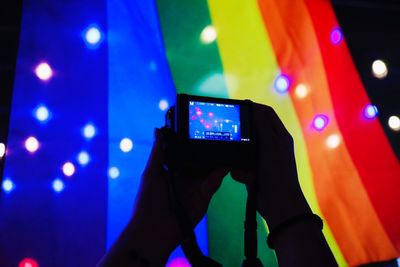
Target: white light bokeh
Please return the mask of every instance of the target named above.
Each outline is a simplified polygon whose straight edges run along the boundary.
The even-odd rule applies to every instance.
[[[38,140],[35,137],[31,136],[25,140],[25,146],[26,150],[32,153],[36,152],[39,148],[40,145]]]
[[[326,140],[326,144],[328,148],[333,149],[337,148],[341,143],[341,139],[339,135],[337,134],[331,134]]]
[[[309,93],[309,89],[307,85],[300,83],[302,84],[298,84],[295,89],[295,93],[296,95],[299,99],[303,99],[303,98],[307,97],[308,93]]]
[[[88,43],[92,45],[95,45],[99,43],[101,39],[102,35],[100,31],[97,26],[92,26],[87,30],[85,34],[85,38]]]
[[[127,138],[123,138],[120,142],[120,147],[121,151],[125,152],[126,153],[131,151],[133,147],[133,143],[131,139]]]
[[[64,190],[65,186],[63,181],[61,179],[57,178],[53,181],[52,186],[54,191],[58,193],[59,193]]]
[[[386,77],[388,73],[388,70],[385,62],[381,60],[375,60],[372,65],[372,72],[375,77],[379,79],[382,79]]]
[[[15,187],[15,185],[11,179],[7,178],[5,178],[2,183],[2,187],[5,192],[7,192],[7,193],[12,191]]]
[[[39,120],[41,122],[45,122],[49,119],[50,113],[47,107],[43,105],[41,105],[36,108],[34,113],[37,120]]]
[[[168,109],[169,105],[168,101],[164,99],[162,99],[161,101],[160,99],[159,105],[159,109],[162,111],[164,111]]]
[[[388,121],[388,124],[391,129],[395,131],[399,131],[400,129],[400,118],[397,116],[391,116]]]
[[[108,173],[108,174],[111,179],[115,179],[119,177],[120,173],[119,169],[116,167],[110,167]]]
[[[200,35],[200,40],[201,38],[202,43],[207,44],[211,43],[215,41],[217,37],[217,33],[215,27],[211,25],[207,25],[202,31]]]
[[[86,166],[90,161],[90,156],[86,151],[82,151],[78,154],[77,159],[78,163],[82,166]]]
[[[275,90],[279,93],[285,93],[289,90],[290,86],[290,81],[288,76],[281,74],[277,76],[274,82],[274,86]]]
[[[64,175],[69,177],[73,175],[75,172],[75,168],[74,164],[70,162],[66,162],[62,167],[62,172],[63,170]]]
[[[45,81],[49,80],[52,76],[53,75],[53,71],[49,64],[45,62],[41,62],[43,63],[38,64],[35,69],[36,76],[41,80]]]
[[[95,136],[97,131],[95,126],[92,123],[88,123],[88,124],[84,126],[83,130],[83,134],[85,138],[90,139],[94,137]]]
[[[4,143],[0,143],[0,158],[1,158],[5,155],[6,151],[6,147]]]

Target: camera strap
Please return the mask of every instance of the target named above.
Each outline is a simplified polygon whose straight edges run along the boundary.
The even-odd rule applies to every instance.
[[[222,267],[222,265],[214,260],[204,255],[199,246],[193,229],[189,220],[183,208],[182,202],[179,200],[174,180],[174,174],[172,170],[169,170],[170,185],[171,191],[171,195],[174,204],[174,208],[183,236],[183,241],[181,242],[181,246],[184,253],[192,267]],[[244,224],[245,231],[244,232],[244,245],[245,259],[242,264],[242,267],[264,267],[257,255],[257,231],[256,208],[256,195],[253,187],[247,186],[248,195],[246,205],[246,218]]]
[[[222,267],[221,264],[208,257],[204,255],[199,246],[197,241],[196,236],[192,227],[190,221],[185,212],[183,208],[182,202],[179,198],[175,183],[175,179],[173,170],[168,169],[171,195],[172,201],[174,205],[174,210],[177,217],[180,228],[182,232],[183,238],[181,245],[183,251],[185,255],[192,267]]]
[[[244,233],[244,247],[245,259],[242,264],[242,267],[263,267],[263,264],[257,256],[257,223],[256,200],[256,194],[254,186],[247,185],[247,191],[248,193],[246,205],[246,213],[244,225],[245,230]]]

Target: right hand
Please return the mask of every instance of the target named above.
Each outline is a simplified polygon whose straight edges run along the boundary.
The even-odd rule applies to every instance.
[[[266,221],[270,229],[274,229],[277,225],[290,218],[299,214],[308,213],[312,212],[301,190],[298,179],[294,151],[293,139],[275,112],[271,107],[255,103],[253,105],[253,122],[254,136],[256,144],[256,163],[254,168],[250,171],[246,171],[238,169],[231,170],[231,174],[234,179],[247,185],[252,185],[256,190],[257,206],[257,210]]]

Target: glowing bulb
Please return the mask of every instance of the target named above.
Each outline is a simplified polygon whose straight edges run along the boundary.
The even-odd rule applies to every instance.
[[[49,64],[45,62],[43,62],[38,65],[37,66],[35,69],[36,76],[41,80],[46,81],[50,79],[52,77],[53,73],[53,72]]]
[[[86,139],[90,139],[94,137],[96,134],[96,129],[94,125],[90,123],[88,123],[85,127],[84,125],[83,131],[83,135]]]
[[[26,258],[22,260],[18,265],[18,267],[39,267],[39,264],[34,259]]]
[[[12,191],[15,187],[15,185],[11,179],[9,178],[5,178],[2,183],[2,187],[4,191],[8,193]]]
[[[327,116],[323,115],[318,115],[314,117],[313,122],[313,126],[316,130],[321,131],[326,128],[327,124],[328,126],[329,118]]]
[[[165,99],[161,99],[163,100],[160,100],[159,105],[159,109],[163,111],[167,110],[169,106],[169,104]]]
[[[111,179],[115,179],[119,177],[120,173],[119,169],[116,167],[111,167],[108,172],[109,176]]]
[[[32,137],[28,137],[25,142],[25,146],[26,150],[32,153],[36,152],[38,149],[40,145],[38,141],[35,137],[31,136]]]
[[[380,60],[375,60],[372,65],[372,69],[373,75],[377,78],[382,79],[386,77],[388,73],[388,70],[386,65],[384,61]]]
[[[0,158],[1,158],[5,155],[6,151],[6,148],[4,143],[0,143]]]
[[[288,76],[281,74],[282,75],[278,75],[274,82],[274,86],[275,90],[279,93],[286,93],[289,89],[290,85],[290,81],[288,77]]]
[[[133,147],[133,143],[131,139],[127,138],[123,138],[120,142],[120,147],[121,151],[125,152],[129,152],[131,151]]]
[[[172,261],[171,260],[167,266],[168,267],[189,267],[191,266],[187,260],[186,259],[181,257],[176,257],[178,258],[174,258]]]
[[[60,179],[58,178],[54,180],[52,184],[53,190],[58,193],[64,190],[65,186],[63,181]]]
[[[101,39],[101,33],[99,29],[97,27],[93,26],[87,30],[85,35],[86,41],[90,44],[94,45],[98,43]]]
[[[378,110],[376,106],[369,104],[365,106],[364,111],[364,117],[368,119],[371,119],[376,117],[378,113]]]
[[[307,97],[307,96],[309,92],[309,88],[304,84],[298,84],[296,87],[295,92],[296,96],[300,99],[302,99],[306,97]]]
[[[200,37],[201,41],[205,44],[207,44],[211,43],[216,40],[217,36],[217,33],[215,27],[211,25],[207,26],[202,30]]]
[[[41,122],[45,122],[49,119],[50,113],[47,107],[43,105],[39,105],[35,110],[34,114],[37,120]]]
[[[340,145],[341,141],[341,139],[339,135],[337,134],[331,134],[326,140],[326,144],[328,148],[332,149],[336,148]]]
[[[334,28],[331,32],[330,36],[331,42],[335,45],[339,44],[342,40],[343,39],[343,35],[341,29],[339,28]]]
[[[73,175],[75,172],[75,167],[71,162],[67,162],[62,166],[62,170],[64,174],[64,175],[69,177]]]
[[[87,165],[90,161],[90,156],[86,151],[82,151],[78,154],[77,159],[78,163],[82,166],[83,166]]]
[[[388,121],[388,124],[391,129],[395,131],[399,131],[400,129],[400,118],[397,116],[391,116]]]

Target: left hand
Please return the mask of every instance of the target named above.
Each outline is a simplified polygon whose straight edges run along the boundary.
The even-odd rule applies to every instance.
[[[165,153],[162,142],[163,142],[160,130],[156,128],[155,133],[155,141],[146,167],[142,176],[142,179],[132,218],[127,226],[117,241],[103,260],[101,266],[133,266],[129,256],[134,252],[142,258],[146,259],[156,266],[164,266],[171,252],[178,246],[182,239],[182,235],[176,215],[173,208],[174,204],[171,197],[168,173],[164,170],[163,165],[165,161]],[[227,169],[220,168],[209,170],[204,170],[200,166],[194,170],[185,171],[185,174],[180,174],[177,180],[177,184],[180,194],[179,198],[187,216],[194,228],[204,216],[206,212],[211,199],[220,186],[224,177],[229,173]]]

